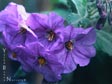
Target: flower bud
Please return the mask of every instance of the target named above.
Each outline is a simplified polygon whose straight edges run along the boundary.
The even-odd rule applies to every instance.
[[[108,21],[109,25],[112,25],[112,10],[110,13],[109,11],[108,17]]]
[[[96,25],[96,29],[100,30],[101,29],[103,28],[106,21],[106,18],[101,18],[103,17],[99,18],[99,19]]]
[[[103,0],[97,0],[96,3],[98,10],[100,16],[102,17],[106,17],[107,16],[107,12],[105,7],[102,1]]]

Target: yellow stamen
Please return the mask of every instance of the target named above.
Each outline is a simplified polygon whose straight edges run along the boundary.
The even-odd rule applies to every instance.
[[[65,46],[68,50],[72,50],[73,48],[73,43],[70,41],[66,42],[65,41]]]
[[[12,55],[13,58],[17,58],[17,56],[15,52],[13,52]]]
[[[48,34],[48,41],[52,41],[55,37],[55,33],[53,31],[49,31]]]
[[[46,61],[44,57],[38,57],[38,61],[40,65],[43,65],[47,62]]]

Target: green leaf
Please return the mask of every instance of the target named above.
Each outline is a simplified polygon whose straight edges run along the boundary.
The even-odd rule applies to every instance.
[[[66,18],[67,22],[72,25],[74,26],[78,26],[79,21],[83,20],[82,19],[79,15],[75,13],[73,13],[69,14]]]
[[[62,16],[65,20],[68,15],[69,15],[69,11],[61,9],[54,9],[56,10],[52,10],[61,16]]]
[[[98,31],[97,32],[97,40],[95,45],[97,49],[97,50],[101,50],[106,53],[110,55],[111,57],[112,55],[112,34],[109,33],[102,30]]]
[[[21,77],[25,77],[26,75],[26,73],[22,70],[22,66],[21,68],[20,66],[14,75],[14,77],[18,77],[17,78]]]
[[[63,4],[67,5],[67,0],[59,0],[59,3],[63,3]]]
[[[74,13],[77,13],[77,11],[76,7],[72,1],[71,0],[67,0],[67,4],[70,11]]]
[[[71,0],[75,6],[77,10],[77,13],[82,17],[86,17],[87,15],[87,0]]]

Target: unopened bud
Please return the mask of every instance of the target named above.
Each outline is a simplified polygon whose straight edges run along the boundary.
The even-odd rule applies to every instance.
[[[101,18],[103,17],[99,18],[99,19],[96,25],[96,29],[100,30],[101,29],[104,27],[106,20],[106,18]]]
[[[106,17],[107,16],[107,12],[105,7],[102,1],[103,0],[97,0],[96,3],[98,10],[100,16],[102,17]]]
[[[108,21],[109,25],[112,25],[112,10],[110,13],[109,11],[108,17]]]

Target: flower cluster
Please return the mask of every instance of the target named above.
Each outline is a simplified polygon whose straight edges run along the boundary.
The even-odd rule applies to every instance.
[[[99,30],[103,28],[105,24],[107,19],[108,19],[108,24],[111,25],[112,25],[112,5],[110,0],[106,0],[104,4],[104,1],[102,0],[96,0],[96,4],[100,17],[98,20],[96,24],[96,28]]]
[[[102,30],[102,26],[103,28],[106,21],[107,15],[107,11],[104,5],[102,0],[96,0],[96,3],[97,7],[100,17],[98,20],[97,25],[96,23],[96,28],[100,30],[101,28]]]
[[[92,27],[90,28],[85,29],[81,28],[74,28],[74,27],[70,25],[66,27],[65,25],[64,27],[64,19],[56,14],[54,13],[45,14],[33,13],[27,13],[22,5],[20,5],[16,4],[12,2],[8,4],[8,5],[4,10],[0,12],[0,33],[2,33],[2,37],[1,42],[6,48],[8,52],[8,57],[13,60],[20,62],[21,65],[23,70],[27,72],[35,71],[41,73],[47,81],[52,82],[57,81],[61,79],[61,74],[65,73],[69,73],[75,70],[77,66],[78,65],[82,66],[86,66],[90,61],[90,58],[95,56],[96,52],[94,47],[93,46],[94,42],[95,44],[96,36],[95,31]]]

